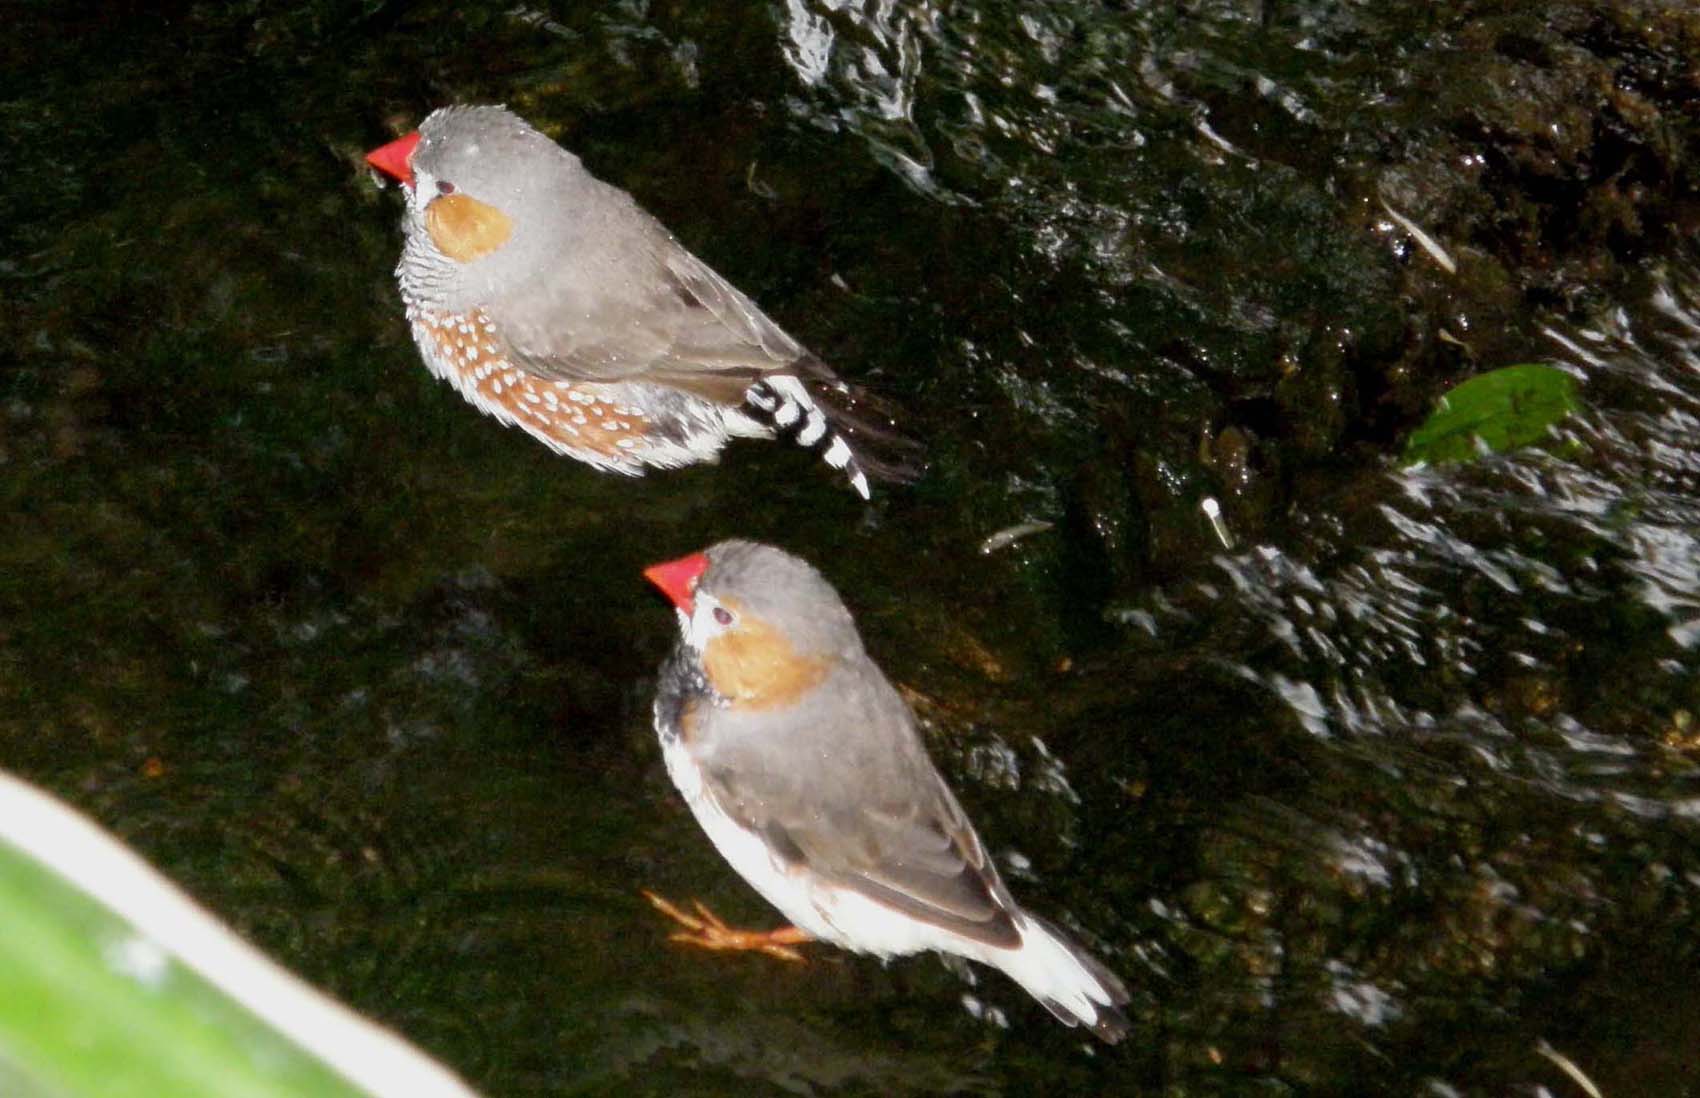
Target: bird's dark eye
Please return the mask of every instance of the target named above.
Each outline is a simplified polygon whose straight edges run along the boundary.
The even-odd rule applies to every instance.
[[[722,606],[717,606],[713,608],[713,616],[716,622],[723,626],[727,626],[731,624],[734,617],[732,613]]]
[[[454,184],[446,180],[440,180],[435,184],[439,194],[446,195],[454,193],[456,189]]]

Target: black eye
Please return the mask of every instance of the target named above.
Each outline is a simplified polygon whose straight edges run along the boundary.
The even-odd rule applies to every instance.
[[[446,180],[439,180],[436,184],[436,188],[440,194],[447,195],[453,193],[456,189],[454,184]]]
[[[733,614],[722,606],[717,606],[713,608],[713,616],[716,622],[723,626],[730,625],[734,618]]]

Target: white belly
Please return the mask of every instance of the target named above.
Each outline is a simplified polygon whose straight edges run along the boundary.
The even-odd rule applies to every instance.
[[[726,861],[792,924],[818,939],[855,951],[886,957],[937,950],[995,963],[987,954],[1003,953],[897,912],[852,890],[822,886],[806,871],[779,859],[760,837],[725,814],[703,786],[698,766],[680,739],[663,739],[663,753],[668,772],[701,826]]]

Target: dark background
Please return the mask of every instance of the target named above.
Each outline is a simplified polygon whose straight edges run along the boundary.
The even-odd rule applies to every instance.
[[[1700,642],[1700,257],[1694,246],[1700,16],[1679,3],[889,3],[322,3],[6,4],[0,67],[0,763],[90,812],[290,967],[425,1046],[490,1094],[1580,1094],[1537,1046],[1547,1041],[1614,1095],[1696,1093]],[[805,966],[680,951],[637,890],[700,897],[749,926],[775,919],[712,850],[667,782],[648,721],[650,686],[674,623],[638,570],[731,534],[775,541],[813,560],[841,589],[1021,897],[1088,940],[1134,989],[1129,1040],[1093,1049],[996,974],[816,950]],[[933,460],[927,480],[862,504],[799,451],[745,442],[720,465],[631,480],[593,473],[480,416],[419,366],[393,286],[399,200],[377,189],[359,157],[444,102],[506,102],[630,192],[839,371],[895,400]],[[1542,447],[1438,469],[1400,470],[1400,445],[1448,386],[1490,368],[1537,360],[1573,370],[1585,405]],[[1457,263],[1449,274],[1389,212],[1421,225]],[[985,537],[1033,521],[1052,524],[991,555]],[[1221,545],[1199,507],[1218,498],[1235,547]]]

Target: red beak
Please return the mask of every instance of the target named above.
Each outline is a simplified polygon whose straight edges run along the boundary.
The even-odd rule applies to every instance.
[[[644,570],[644,576],[664,592],[678,609],[688,617],[693,613],[695,588],[700,577],[708,565],[708,558],[700,552],[671,561],[650,566]]]
[[[414,178],[411,166],[411,157],[422,136],[415,131],[367,153],[365,158],[368,164],[409,188],[413,186]]]

